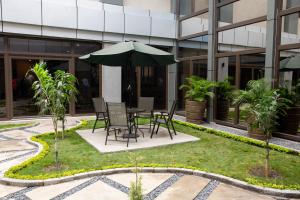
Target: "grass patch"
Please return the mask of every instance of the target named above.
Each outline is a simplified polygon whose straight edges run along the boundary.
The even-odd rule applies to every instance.
[[[32,125],[32,123],[9,123],[7,124],[0,124],[0,130],[5,129],[11,128],[15,128],[24,127]]]
[[[142,158],[140,162],[144,165],[158,164],[162,166],[184,166],[205,171],[224,175],[248,182],[263,184],[273,187],[274,184],[278,185],[291,186],[290,188],[295,185],[300,186],[300,156],[288,154],[271,150],[271,166],[280,176],[273,178],[269,178],[257,177],[251,173],[251,169],[264,164],[265,149],[263,148],[215,135],[179,124],[175,124],[176,131],[183,132],[201,138],[201,140],[187,143],[164,146],[141,150],[136,150],[137,156]],[[89,171],[97,169],[103,169],[118,165],[129,165],[129,152],[124,152],[101,154],[94,148],[83,140],[74,130],[67,132],[64,140],[60,141],[59,148],[59,158],[61,163],[64,167],[61,171],[51,170],[54,163],[53,134],[47,134],[39,136],[39,139],[48,143],[50,147],[50,151],[45,157],[22,169],[15,173],[22,176],[38,176],[42,174],[50,177],[54,177],[58,174],[63,174],[69,171]],[[93,121],[87,121],[89,122],[80,129],[90,129],[93,125]],[[103,127],[103,123],[98,123],[97,128]]]

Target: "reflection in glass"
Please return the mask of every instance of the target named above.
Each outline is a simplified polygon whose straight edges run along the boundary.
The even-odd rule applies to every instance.
[[[179,111],[183,111],[185,107],[185,100],[184,95],[185,97],[185,93],[184,91],[179,89],[180,86],[185,83],[185,78],[186,78],[191,75],[191,61],[183,61],[178,64],[177,81],[178,89],[177,87],[177,92],[178,104],[177,108]],[[184,112],[180,113],[180,112],[177,114],[184,114]]]
[[[264,16],[267,14],[267,0],[240,0],[233,3],[229,4],[228,4],[220,8],[219,23],[220,27],[234,23],[242,22],[243,21]]]
[[[77,59],[76,61],[75,74],[78,80],[78,85],[79,95],[77,96],[76,109],[76,113],[93,113],[94,111],[93,105],[92,102],[92,98],[100,97],[99,96],[99,70],[98,65],[94,64],[90,64],[86,62]]]
[[[189,35],[203,32],[208,30],[208,13],[207,13],[200,15],[181,21],[181,37]]]
[[[4,59],[2,58],[0,58],[0,118],[2,118],[6,116],[6,107],[5,102],[6,104],[5,97],[5,80],[4,63]]]
[[[141,67],[140,73],[141,87],[141,96],[144,97],[154,97],[154,109],[165,109],[166,107],[166,71],[167,67],[165,66],[161,66],[159,67]]]
[[[27,72],[35,63],[40,62],[37,60],[29,60],[13,59],[12,62],[12,78],[13,100],[13,108],[14,116],[22,116],[26,115],[30,116],[39,114],[38,113],[38,109],[33,100],[34,92],[32,89],[32,85],[35,80],[36,82],[36,77],[32,74],[26,77],[25,76]]]

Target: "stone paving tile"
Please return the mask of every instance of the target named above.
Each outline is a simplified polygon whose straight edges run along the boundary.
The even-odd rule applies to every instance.
[[[62,193],[88,180],[89,179],[80,179],[82,180],[77,180],[70,182],[63,183],[54,185],[39,187],[31,191],[26,193],[26,196],[33,200],[40,200],[42,196],[44,200],[45,199],[50,199],[57,196]]]
[[[1,132],[1,135],[6,136],[12,139],[26,139],[31,136],[32,136],[32,134],[25,132],[22,130],[10,130],[12,131]]]
[[[158,174],[141,173],[138,175],[142,177],[143,194],[146,194],[150,192],[169,178],[174,174],[156,173]],[[130,188],[130,183],[135,181],[135,174],[133,173],[130,173],[126,174],[118,174],[106,176],[110,179],[122,184],[123,185],[129,188]]]
[[[205,178],[193,176],[191,175],[185,175],[174,184],[166,190],[159,196],[155,199],[160,200],[190,200],[194,199],[197,195],[210,181],[210,180]]]
[[[32,151],[36,149],[27,149],[29,150],[14,151],[4,152],[0,152],[0,163],[4,161],[5,161],[10,158],[14,158],[14,157],[22,155]]]
[[[128,195],[106,184],[101,181],[97,181],[91,185],[77,192],[66,198],[68,200],[123,200],[128,199]]]
[[[257,193],[246,190],[232,186],[221,183],[220,183],[218,187],[212,192],[208,198],[208,200],[274,200],[272,197],[261,195]]]
[[[0,152],[4,152],[17,150],[32,149],[34,146],[26,142],[28,141],[25,140],[8,140],[4,141],[0,141]]]
[[[8,185],[0,185],[0,198],[8,195],[12,193],[14,193],[20,190],[24,189],[24,187],[6,186]]]

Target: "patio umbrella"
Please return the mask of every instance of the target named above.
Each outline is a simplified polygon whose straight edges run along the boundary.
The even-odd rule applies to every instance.
[[[295,70],[300,69],[300,56],[293,56],[289,57],[280,61],[280,71],[291,71]]]
[[[124,42],[116,44],[98,51],[82,56],[79,59],[85,60],[91,63],[104,65],[111,66],[120,66],[124,67],[129,68],[130,73],[129,78],[130,82],[128,86],[129,98],[129,106],[132,107],[132,98],[133,94],[132,87],[132,80],[134,77],[134,71],[135,66],[159,66],[172,64],[176,62],[174,55],[168,52],[163,51],[159,49],[152,47],[136,41],[127,41],[129,42]]]

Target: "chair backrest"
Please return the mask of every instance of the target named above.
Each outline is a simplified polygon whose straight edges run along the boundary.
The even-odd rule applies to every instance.
[[[106,105],[107,105],[107,109],[109,125],[112,126],[128,126],[127,112],[125,103],[119,103],[107,102]]]
[[[153,111],[154,105],[154,97],[139,97],[138,100],[138,108],[146,110],[145,111],[145,112],[149,112]]]
[[[92,98],[93,104],[95,111],[95,112],[99,113],[100,112],[104,112],[105,114],[106,110],[106,107],[105,102],[103,97],[99,97],[97,98]]]
[[[169,112],[169,120],[172,120],[174,114],[176,109],[177,102],[178,101],[174,100],[171,108]]]

